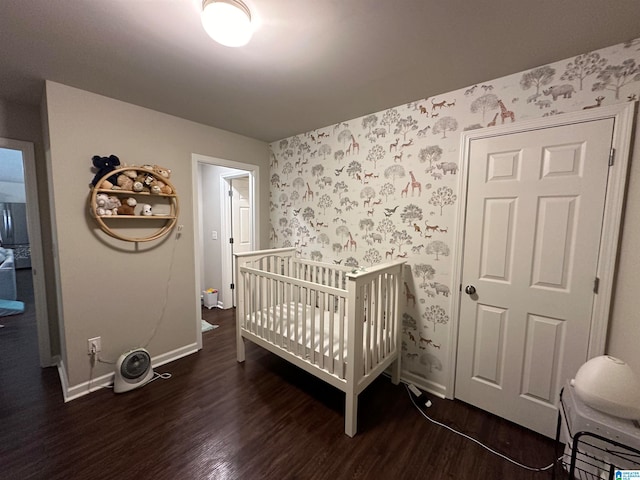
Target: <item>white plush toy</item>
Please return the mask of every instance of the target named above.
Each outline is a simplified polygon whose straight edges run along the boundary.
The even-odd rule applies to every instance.
[[[117,197],[113,196],[108,196],[107,194],[99,193],[96,197],[96,213],[100,216],[104,216],[117,215],[117,209],[121,206],[121,202]]]
[[[153,214],[151,205],[147,204],[143,204],[142,209],[142,215],[146,216],[150,216]]]

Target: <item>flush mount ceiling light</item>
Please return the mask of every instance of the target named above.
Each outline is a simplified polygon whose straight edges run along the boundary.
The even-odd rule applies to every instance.
[[[251,22],[251,15],[247,6],[241,0],[203,0],[202,4],[203,8],[201,18],[203,26],[208,35],[220,44],[231,47],[237,47],[245,45],[249,42],[253,32]]]

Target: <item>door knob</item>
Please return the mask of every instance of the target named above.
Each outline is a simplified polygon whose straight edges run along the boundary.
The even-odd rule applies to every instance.
[[[467,285],[465,288],[465,293],[472,295],[476,293],[476,288],[472,285]]]

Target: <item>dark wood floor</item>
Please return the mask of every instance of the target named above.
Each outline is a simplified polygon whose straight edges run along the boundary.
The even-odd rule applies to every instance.
[[[359,434],[352,439],[344,435],[343,394],[252,344],[247,345],[247,362],[238,365],[235,358],[233,311],[204,310],[205,318],[221,327],[203,334],[204,348],[201,352],[156,369],[174,375],[168,380],[158,380],[138,390],[118,395],[106,388],[67,404],[63,402],[56,369],[39,369],[33,312],[28,309],[25,315],[1,318],[0,336],[0,479],[321,479],[550,479],[550,472],[532,474],[493,455],[474,444],[424,420],[413,407],[403,386],[393,386],[387,377],[376,380],[360,397]],[[477,438],[496,449],[528,465],[545,466],[553,460],[553,442],[538,435],[458,401],[435,399],[428,413],[436,419]]]

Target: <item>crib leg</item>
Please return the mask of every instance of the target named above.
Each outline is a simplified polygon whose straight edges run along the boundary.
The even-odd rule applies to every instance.
[[[392,367],[392,375],[391,380],[393,385],[398,385],[400,380],[401,366],[400,358],[399,357],[393,362]]]
[[[353,392],[346,392],[345,415],[345,432],[349,437],[353,437],[356,433],[357,429],[357,411],[358,395]]]
[[[237,336],[237,361],[241,363],[245,361],[245,346],[243,337],[238,333]]]

